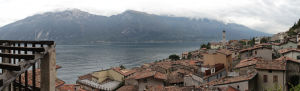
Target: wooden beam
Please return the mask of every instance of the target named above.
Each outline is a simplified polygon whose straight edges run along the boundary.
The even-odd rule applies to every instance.
[[[0,53],[0,57],[9,58],[15,58],[19,59],[32,60],[35,58],[35,55],[25,54],[12,54],[4,53]]]
[[[13,71],[20,71],[21,69],[20,65],[14,64],[4,63],[0,63],[0,68],[3,69]]]
[[[35,44],[40,44],[53,45],[54,43],[54,41],[39,41],[25,40],[0,40],[0,43],[22,43]]]
[[[40,52],[44,52],[45,50],[45,48],[41,47],[14,47],[4,46],[0,46],[0,49],[6,49],[11,50],[15,50],[28,51]]]

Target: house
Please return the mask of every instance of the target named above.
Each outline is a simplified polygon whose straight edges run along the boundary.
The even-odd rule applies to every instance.
[[[255,44],[260,44],[261,43],[261,39],[263,38],[259,37],[255,37],[254,41],[255,39]]]
[[[253,57],[260,57],[264,59],[265,60],[272,60],[272,49],[268,47],[264,46],[255,46],[253,47],[240,50],[240,59],[242,60]]]
[[[234,69],[242,75],[246,75],[252,73],[250,72],[256,71],[257,73],[257,80],[256,78],[257,84],[257,89],[254,91],[264,91],[272,88],[281,87],[283,91],[288,91],[290,87],[292,86],[288,84],[292,83],[295,87],[295,85],[299,84],[300,80],[300,61],[287,57],[283,56],[279,58],[271,61],[263,60],[262,58],[254,57],[256,58],[251,58],[240,61],[240,63],[236,65]]]
[[[220,42],[210,42],[210,48],[213,49],[218,49],[223,48],[223,44]]]
[[[273,88],[275,88],[275,86],[282,87],[283,87],[283,90],[286,91],[285,89],[287,83],[285,82],[286,80],[286,73],[285,75],[286,69],[285,62],[281,61],[258,61],[255,67],[257,69],[258,75],[257,79],[258,91],[264,91]]]
[[[284,38],[288,35],[284,32],[282,32],[280,33],[274,34],[271,38],[271,42],[281,43],[284,42]]]
[[[259,57],[253,57],[251,58],[245,59],[240,61],[234,68],[234,71],[239,73],[239,75],[246,75],[250,73],[248,72],[251,72],[255,70],[255,67],[258,61],[263,61],[263,59]]]
[[[145,70],[145,71],[135,73],[135,74],[129,77],[125,80],[125,85],[129,85],[136,86],[138,87],[138,91],[142,91],[146,90],[151,86],[156,86],[160,85],[164,86],[164,84],[167,79],[167,75],[165,74],[163,74],[159,72],[153,71],[149,71]]]
[[[167,75],[167,77],[166,84],[169,85],[183,86],[184,84],[184,76],[188,74],[189,74],[193,73],[187,70],[181,69],[177,69],[179,70],[174,71]]]
[[[300,61],[298,60],[293,59],[288,57],[283,56],[279,58],[274,61],[280,61],[285,63],[285,70],[286,68],[285,75],[285,79],[286,81],[285,86],[288,86],[284,88],[287,90],[285,91],[289,91],[291,87],[291,84],[295,86],[300,83]]]
[[[286,41],[288,42],[277,43],[273,43],[272,48],[274,51],[277,51],[281,49],[293,48],[297,48],[297,42],[293,41]]]
[[[203,65],[213,65],[219,64],[221,63],[222,65],[223,63],[226,69],[226,71],[227,71],[231,70],[232,66],[232,59],[231,55],[232,55],[231,51],[224,49],[220,49],[222,50],[217,50],[213,51],[203,54]]]
[[[121,69],[120,67],[116,67],[114,68],[103,70],[98,71],[82,76],[80,76],[76,83],[82,86],[84,90],[92,91],[97,90],[114,90],[121,85],[125,78],[131,75],[136,72],[133,70]]]
[[[161,61],[163,62],[158,62],[152,65],[151,70],[154,70],[164,74],[170,73],[172,70],[172,62],[170,61]]]
[[[294,48],[288,48],[286,49],[282,49],[278,50],[278,52],[281,56],[285,56],[293,59],[300,60],[300,49]]]
[[[206,82],[206,83],[211,81],[220,79],[227,76],[227,72],[225,68],[224,69],[224,64],[217,64],[215,65],[209,69],[207,70],[205,70],[205,76],[203,78],[204,82]]]
[[[238,90],[239,91],[259,91],[255,89],[257,89],[256,83],[257,73],[257,72],[254,71],[252,72],[247,75],[238,76],[234,77],[229,77],[222,79],[210,82],[207,84],[206,85],[208,86],[220,88],[225,88],[230,86],[231,87]],[[225,91],[223,90],[218,90],[221,91]],[[232,90],[235,91],[237,90]]]
[[[187,74],[189,75],[185,75],[184,78],[184,86],[199,86],[203,83],[204,83],[203,79],[200,77],[196,75],[192,74]]]
[[[189,52],[183,52],[181,58],[184,59],[188,59],[189,57]]]

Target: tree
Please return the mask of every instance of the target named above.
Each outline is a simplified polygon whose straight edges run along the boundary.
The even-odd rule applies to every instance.
[[[268,42],[267,38],[262,38],[261,41],[261,43],[267,43]]]
[[[211,46],[210,48],[211,44],[208,42],[206,46],[207,49],[211,49]]]
[[[240,44],[245,45],[246,45],[246,42],[244,41],[239,41]]]
[[[192,55],[191,52],[189,52],[187,58],[187,59],[191,59]]]
[[[295,86],[292,85],[292,88],[288,91],[300,91],[300,84],[299,84]],[[291,84],[290,83],[290,85],[291,85]]]
[[[206,46],[207,45],[203,44],[202,43],[201,48],[206,48]]]
[[[170,59],[173,61],[179,60],[180,58],[178,55],[174,54],[173,54],[169,56],[169,60]]]
[[[283,91],[282,88],[282,86],[277,84],[274,84],[273,88],[268,88],[268,90],[266,91]]]
[[[254,46],[255,44],[255,38],[254,37],[248,42],[250,46]]]
[[[121,65],[120,66],[121,69],[126,69],[125,66]]]

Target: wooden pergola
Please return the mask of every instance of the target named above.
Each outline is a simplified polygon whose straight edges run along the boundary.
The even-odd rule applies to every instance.
[[[53,41],[32,41],[10,40],[0,40],[0,51],[1,49],[0,56],[1,58],[0,69],[2,69],[2,73],[0,76],[0,91],[36,91],[40,90],[43,91],[55,91],[56,69],[56,61],[55,42]],[[41,85],[40,89],[36,88],[36,66],[40,67],[41,73]],[[32,86],[28,86],[28,76],[32,76]],[[25,82],[22,83],[21,74],[24,74],[25,78],[24,77]],[[31,67],[32,75],[28,75],[28,71]]]

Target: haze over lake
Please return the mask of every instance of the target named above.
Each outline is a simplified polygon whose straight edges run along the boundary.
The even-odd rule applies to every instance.
[[[57,70],[57,76],[68,83],[75,83],[78,76],[103,69],[109,69],[107,68],[118,66],[122,64],[128,68],[139,66],[144,63],[147,63],[166,58],[171,54],[176,54],[180,55],[182,52],[195,50],[198,49],[203,42],[197,42],[193,43],[111,43],[92,45],[56,45],[57,59],[57,64],[63,67]]]

